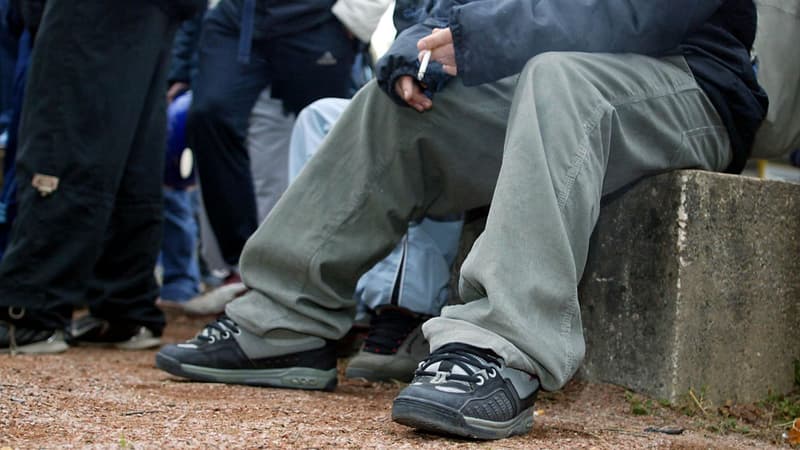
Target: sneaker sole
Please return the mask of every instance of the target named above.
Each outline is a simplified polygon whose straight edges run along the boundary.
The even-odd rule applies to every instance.
[[[296,389],[333,391],[337,385],[337,368],[327,370],[298,367],[275,369],[218,369],[180,363],[177,359],[158,353],[156,357],[156,367],[173,375],[198,381],[213,382]]]
[[[405,398],[399,398],[394,401],[392,409],[392,417],[393,421],[410,427],[437,434],[451,435],[473,439],[488,440],[500,439],[529,432],[533,425],[533,408],[526,409],[513,419],[503,422],[498,422],[466,417],[458,411],[433,403]]]

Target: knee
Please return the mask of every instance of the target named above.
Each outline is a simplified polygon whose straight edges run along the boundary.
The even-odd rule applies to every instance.
[[[562,73],[572,64],[574,54],[565,52],[547,52],[538,55],[530,59],[525,65],[521,73],[523,77],[536,79],[536,81],[540,81]]]
[[[223,109],[219,102],[205,100],[201,101],[195,100],[188,111],[187,120],[187,127],[191,128],[197,124],[216,120],[222,117],[222,113]]]
[[[535,96],[538,100],[550,102],[560,98],[556,103],[563,103],[566,97],[583,96],[595,92],[595,78],[592,74],[592,59],[587,59],[585,54],[565,52],[549,52],[538,55],[527,62],[520,75],[519,82],[528,87],[530,93]]]
[[[322,115],[321,111],[323,107],[322,105],[329,99],[324,98],[316,101],[303,108],[297,116],[294,125],[295,130],[300,129],[306,130],[313,127],[319,120]]]

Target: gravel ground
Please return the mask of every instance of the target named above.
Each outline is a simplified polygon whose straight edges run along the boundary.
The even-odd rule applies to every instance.
[[[298,391],[182,381],[154,368],[154,351],[126,352],[104,349],[73,348],[61,355],[0,357],[0,450],[36,448],[440,448],[576,449],[661,448],[689,449],[722,448],[782,448],[780,437],[783,430],[774,426],[748,427],[750,434],[710,432],[720,419],[690,417],[675,410],[647,402],[647,415],[633,415],[631,397],[620,387],[573,382],[560,392],[544,394],[537,406],[541,411],[530,434],[505,440],[486,443],[451,439],[417,432],[390,421],[391,401],[401,386],[388,383],[370,383],[343,379],[334,393]],[[164,340],[174,342],[190,337],[204,323],[181,318],[169,325]],[[645,431],[649,427],[671,427],[685,430],[679,436]]]

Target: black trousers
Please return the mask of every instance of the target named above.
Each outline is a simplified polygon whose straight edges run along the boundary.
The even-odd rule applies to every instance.
[[[192,85],[193,98],[186,129],[188,142],[196,157],[204,204],[223,257],[230,264],[237,264],[243,245],[257,227],[257,209],[249,156],[245,143],[250,114],[261,92],[270,85],[273,97],[282,99],[286,109],[294,113],[315,100],[326,97],[347,97],[350,89],[350,77],[357,46],[334,17],[309,29],[272,39],[255,37],[249,63],[242,63],[237,60],[240,35],[239,13],[229,14],[225,11],[232,5],[224,4],[210,11],[204,22],[201,36],[198,74]],[[262,31],[269,19],[262,10],[257,10],[255,20],[256,31]],[[289,170],[286,166],[273,170]]]
[[[166,67],[175,23],[158,7],[145,0],[49,0],[32,57],[20,131],[20,145],[17,159],[19,192],[19,215],[13,226],[9,247],[0,265],[0,320],[12,315],[20,326],[55,328],[68,324],[74,306],[88,304],[94,315],[114,321],[127,321],[161,329],[165,319],[154,304],[160,290],[153,275],[162,235],[162,185],[166,119],[165,114]],[[45,196],[31,182],[39,175],[58,178],[57,189]]]

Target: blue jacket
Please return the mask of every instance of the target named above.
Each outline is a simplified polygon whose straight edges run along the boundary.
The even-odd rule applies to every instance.
[[[758,85],[751,67],[749,53],[755,35],[756,15],[753,0],[580,0],[436,0],[427,20],[403,32],[377,66],[378,81],[386,93],[402,104],[392,87],[400,75],[414,75],[418,68],[416,42],[436,27],[450,27],[453,33],[459,75],[467,86],[494,81],[519,72],[531,57],[550,51],[633,53],[658,56],[683,54],[704,89],[726,123],[734,149],[734,161],[728,171],[739,172],[744,165],[755,132],[766,111],[766,96]],[[439,64],[432,63],[424,81],[432,91],[440,90],[448,78]]]

